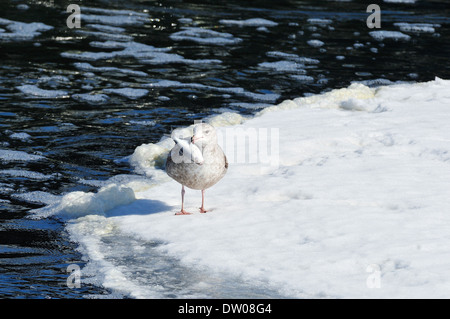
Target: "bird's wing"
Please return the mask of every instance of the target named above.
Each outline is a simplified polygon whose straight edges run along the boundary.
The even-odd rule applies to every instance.
[[[189,162],[193,162],[197,164],[203,164],[204,159],[201,151],[195,144],[189,143],[185,140],[177,138],[178,137],[173,137],[173,139],[177,144],[180,148],[179,157],[183,157],[182,162],[189,163]]]

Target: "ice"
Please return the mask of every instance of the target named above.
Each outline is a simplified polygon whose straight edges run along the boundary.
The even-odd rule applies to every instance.
[[[134,153],[130,156],[129,160],[130,164],[135,168],[136,173],[143,174],[150,176],[154,174],[163,175],[158,171],[154,168],[160,168],[164,167],[165,162],[167,155],[172,148],[175,144],[172,139],[166,138],[156,143],[143,144],[135,148]]]
[[[419,23],[410,23],[402,22],[400,23],[394,23],[394,26],[398,27],[401,31],[408,32],[429,33],[434,33],[436,28],[441,26],[439,24]]]
[[[156,125],[156,122],[151,120],[130,120],[129,123],[135,125],[149,126],[153,126]]]
[[[37,172],[30,171],[24,170],[8,169],[6,170],[0,170],[0,175],[6,175],[12,177],[21,177],[29,179],[40,180],[45,180],[54,179],[56,175],[53,174],[49,175],[44,174]]]
[[[215,115],[209,117],[205,119],[206,122],[215,127],[220,127],[234,125],[240,124],[244,122],[245,122],[246,118],[238,113],[234,112],[222,112],[222,113]],[[262,104],[258,104],[256,105],[260,105]]]
[[[45,157],[40,155],[30,154],[27,153],[22,151],[18,151],[10,150],[0,149],[0,161],[7,162],[21,162],[36,161],[40,160],[45,159]]]
[[[389,3],[399,3],[414,4],[416,0],[383,0],[384,2]]]
[[[368,33],[376,40],[381,41],[382,41],[386,39],[390,39],[398,41],[399,40],[410,40],[410,36],[398,31],[386,31],[380,30],[382,31],[372,31]]]
[[[291,75],[290,77],[300,82],[313,82],[314,80],[315,79],[311,76],[303,75]]]
[[[132,42],[133,38],[132,36],[118,33],[113,33],[94,31],[80,30],[76,30],[76,34],[77,33],[81,35],[91,37],[95,37],[99,38],[103,40],[122,41],[126,42],[131,40]]]
[[[95,67],[88,63],[84,63],[76,62],[78,63],[74,63],[74,65],[77,69],[85,71],[102,72],[108,72],[121,73],[134,76],[147,76],[147,73],[140,71],[139,71],[128,69],[113,67]]]
[[[232,102],[234,103],[230,103],[229,106],[234,107],[240,107],[248,109],[261,109],[266,107],[271,106],[271,104],[263,103],[252,103],[236,102]]]
[[[97,24],[104,24],[112,26],[120,27],[125,26],[139,26],[143,24],[149,20],[149,15],[146,13],[137,12],[129,10],[117,10],[105,9],[86,7],[82,6],[81,9],[82,15],[82,19],[84,23]],[[95,13],[93,14],[85,14],[87,13]]]
[[[295,54],[288,53],[277,51],[270,51],[265,54],[270,57],[283,58],[283,59],[293,61],[304,64],[316,64],[320,63],[320,61],[316,59],[305,57],[301,57]]]
[[[118,33],[125,32],[126,29],[121,27],[115,27],[107,25],[99,24],[87,24],[86,27],[92,28],[103,32],[107,32]]]
[[[232,45],[240,43],[242,39],[234,37],[232,34],[228,33],[220,32],[198,27],[182,27],[182,30],[174,33],[170,35],[170,38],[175,41],[191,41],[196,42],[201,44],[222,45]]]
[[[36,97],[47,98],[60,98],[69,96],[69,92],[62,90],[48,90],[39,88],[37,85],[20,85],[22,86],[17,86],[16,88],[25,94]]]
[[[225,19],[219,20],[219,23],[227,25],[236,25],[242,27],[247,27],[245,26],[254,27],[271,27],[279,25],[278,24],[278,23],[273,21],[261,18],[250,18],[252,19],[242,20],[237,20]]]
[[[298,62],[286,61],[278,61],[274,62],[267,62],[259,63],[258,66],[264,68],[272,69],[277,71],[280,72],[290,72],[301,73],[306,73],[305,66],[304,64],[296,63]]]
[[[188,24],[193,22],[193,19],[189,18],[180,18],[177,20],[181,23],[185,23]]]
[[[95,193],[73,192],[65,195],[57,205],[50,205],[52,214],[68,218],[67,230],[73,240],[80,244],[79,250],[89,262],[84,270],[96,283],[125,295],[137,298],[159,298],[168,296],[165,288],[181,282],[181,287],[172,288],[176,296],[212,296],[211,287],[234,287],[241,296],[259,286],[272,296],[292,298],[444,298],[450,294],[450,272],[448,268],[447,240],[450,229],[448,186],[450,178],[450,131],[446,129],[450,110],[450,81],[438,79],[423,83],[400,84],[371,88],[359,83],[322,94],[288,100],[267,108],[242,122],[217,128],[221,144],[230,160],[236,148],[226,137],[233,131],[246,140],[250,131],[259,132],[256,137],[265,141],[270,155],[278,155],[278,165],[268,165],[261,157],[261,147],[244,149],[258,158],[257,163],[231,161],[228,173],[220,182],[206,192],[206,206],[213,210],[205,214],[196,213],[201,200],[200,192],[186,189],[184,208],[195,213],[190,216],[173,216],[180,207],[180,185],[169,178],[160,168],[173,143],[168,137],[157,143],[138,145],[129,160],[132,166],[151,173],[147,187],[130,187],[127,180],[104,187]],[[166,269],[173,277],[156,282],[154,267]],[[188,279],[199,271],[204,275],[201,286]],[[366,283],[375,275],[379,275],[380,287],[374,288]],[[193,134],[188,126],[177,131],[181,135]],[[280,135],[262,133],[277,129]],[[231,279],[213,283],[216,278]],[[175,277],[180,271],[186,278]]]
[[[38,82],[39,84],[44,83],[47,85],[55,88],[61,85],[65,85],[69,83],[70,83],[71,80],[66,76],[60,75],[54,75],[52,76],[41,76],[38,80]]]
[[[27,134],[29,133],[22,132],[18,132],[20,133],[13,133],[8,136],[13,139],[17,139],[23,141],[29,141],[31,139],[31,135]]]
[[[40,204],[51,205],[56,203],[60,201],[60,196],[54,195],[46,192],[40,191],[32,191],[34,192],[16,193],[11,195],[14,199],[23,201],[31,203]]]
[[[357,81],[351,82],[354,83],[360,83],[370,87],[378,86],[383,85],[388,85],[393,84],[393,82],[387,79],[383,78],[379,78],[377,79],[371,79],[367,80]]]
[[[58,198],[51,197],[50,205],[39,209],[32,210],[35,218],[39,218],[52,216],[56,214],[66,218],[77,218],[91,214],[96,215],[102,215],[117,206],[129,204],[135,200],[135,194],[132,188],[111,183],[99,189],[97,193],[77,191],[71,192]]]
[[[111,93],[126,97],[126,98],[133,99],[137,99],[142,97],[148,94],[148,90],[144,89],[124,88],[119,88],[115,89],[104,89],[103,91],[107,93]]]
[[[39,36],[42,32],[50,30],[55,27],[51,26],[38,22],[27,23],[0,18],[0,25],[6,25],[6,28],[11,32],[0,32],[0,41],[22,41],[31,40],[37,36]]]
[[[170,51],[170,48],[156,48],[152,46],[132,41],[125,42],[113,41],[109,40],[104,42],[94,41],[89,44],[94,47],[100,48],[115,49],[121,49],[123,50],[108,52],[83,52],[79,53],[63,52],[61,54],[63,57],[76,59],[80,60],[93,61],[100,60],[111,59],[115,57],[133,57],[137,59],[142,58],[152,58],[155,53],[162,52]]]
[[[156,52],[152,54],[151,59],[144,59],[140,60],[141,63],[150,64],[159,64],[178,63],[191,65],[196,64],[202,64],[200,65],[215,63],[219,64],[223,61],[216,59],[186,59],[180,55],[171,53]]]
[[[203,90],[208,91],[212,91],[224,93],[235,94],[241,96],[247,97],[254,100],[259,101],[268,102],[272,102],[276,101],[279,97],[279,95],[275,93],[259,93],[249,92],[239,87],[218,87],[206,85],[198,83],[185,83],[177,81],[169,80],[158,80],[152,83],[145,84],[142,86],[150,89],[163,88],[187,88]]]
[[[108,95],[104,94],[96,93],[84,93],[80,94],[74,94],[70,97],[78,101],[85,102],[92,104],[99,104],[106,103],[110,99]]]
[[[333,20],[328,19],[316,18],[310,18],[306,20],[308,21],[307,22],[314,25],[325,26],[329,24],[333,23]]]
[[[29,9],[29,6],[25,4],[19,4],[15,7],[20,10],[24,10],[24,11]]]
[[[131,10],[111,9],[112,8],[105,9],[94,7],[88,7],[84,6],[81,8],[83,12],[93,13],[97,13],[109,15],[118,15],[133,16],[137,16],[143,18],[148,18],[148,14],[144,12],[139,12]]]
[[[307,44],[313,47],[320,47],[324,45],[324,42],[316,39],[312,39],[314,40],[309,40],[308,39]]]
[[[123,49],[118,51],[102,52],[83,52],[79,53],[65,52],[61,53],[61,56],[74,59],[88,61],[106,60],[118,57],[133,57],[140,60],[141,63],[150,64],[157,64],[180,63],[192,65],[193,64],[200,64],[221,63],[221,61],[217,59],[186,59],[180,55],[172,53],[167,53],[172,49],[168,48],[156,48],[152,46],[132,41],[127,42],[113,41],[109,40],[104,42],[94,41],[89,44],[93,47],[108,49]],[[142,76],[147,74],[144,72],[110,67],[96,68],[87,63],[80,63],[75,66],[80,66],[88,70],[96,70],[100,71],[104,70],[117,71],[128,74]]]

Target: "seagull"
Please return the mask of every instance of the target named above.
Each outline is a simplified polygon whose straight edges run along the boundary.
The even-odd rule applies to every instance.
[[[169,176],[182,185],[181,194],[182,199],[180,212],[175,215],[189,215],[190,213],[184,210],[184,202],[185,186],[192,189],[201,190],[202,194],[202,204],[200,208],[200,213],[206,213],[207,211],[204,206],[205,194],[205,190],[214,185],[223,178],[227,171],[228,167],[228,162],[225,154],[217,142],[217,135],[214,127],[205,123],[200,123],[193,126],[193,135],[189,141],[174,137],[175,145],[169,153],[166,162],[166,172]]]

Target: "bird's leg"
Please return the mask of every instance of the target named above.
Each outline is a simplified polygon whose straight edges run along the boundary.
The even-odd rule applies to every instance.
[[[185,211],[184,208],[184,196],[185,192],[184,185],[182,185],[181,195],[182,199],[181,207],[181,211],[176,213],[175,215],[188,215],[192,213],[190,213]]]
[[[205,194],[205,190],[200,191],[202,192],[202,207],[201,205],[200,212],[202,213],[206,213],[207,211],[204,207],[204,200]]]

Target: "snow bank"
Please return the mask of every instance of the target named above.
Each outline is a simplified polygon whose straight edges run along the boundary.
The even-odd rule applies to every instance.
[[[59,201],[52,198],[52,204],[46,207],[34,211],[34,213],[40,217],[47,217],[55,214],[55,213],[68,218],[76,218],[92,214],[97,215],[102,215],[117,206],[129,204],[135,200],[135,195],[133,189],[123,185],[109,184],[109,185],[102,187],[97,193],[77,191],[69,193],[61,197]],[[28,200],[36,199],[36,194],[29,194]]]
[[[450,110],[450,81],[438,79],[426,83],[404,84],[373,88],[358,84],[326,93],[287,101],[268,108],[240,124],[218,128],[219,136],[226,137],[230,130],[249,137],[249,131],[257,132],[258,149],[247,144],[245,161],[230,163],[229,171],[222,181],[206,191],[206,206],[213,211],[203,214],[197,213],[201,198],[200,192],[187,189],[184,207],[195,214],[188,216],[173,216],[180,207],[180,186],[157,168],[170,145],[165,138],[156,146],[139,145],[130,160],[135,166],[161,172],[150,177],[148,187],[132,189],[120,183],[93,194],[78,192],[67,194],[58,205],[61,213],[72,216],[68,228],[71,238],[80,243],[80,250],[90,262],[84,270],[106,287],[134,297],[185,297],[214,296],[213,290],[224,286],[219,297],[229,297],[229,287],[239,288],[234,297],[255,293],[255,285],[269,296],[299,298],[447,298],[450,292],[450,276],[447,244],[450,231],[450,203],[448,192],[450,177],[450,131],[446,129]],[[255,151],[259,156],[265,145],[272,151],[277,144],[279,159],[277,166],[267,166],[259,160],[254,164],[248,160]],[[237,149],[226,139],[219,139],[230,159]],[[263,131],[279,130],[279,135],[267,135],[263,139]]]

